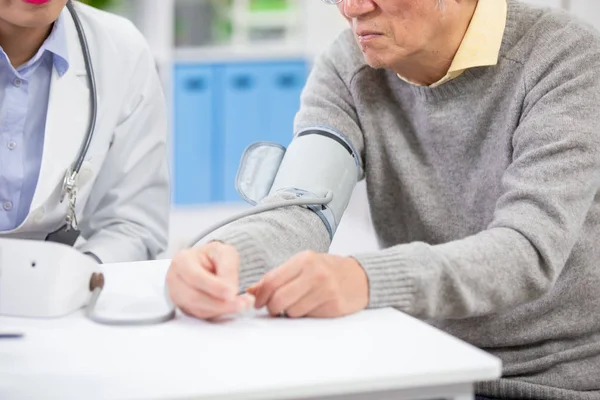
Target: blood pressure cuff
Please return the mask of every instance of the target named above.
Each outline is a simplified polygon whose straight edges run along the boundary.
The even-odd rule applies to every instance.
[[[321,199],[331,192],[333,199],[326,205],[307,206],[320,217],[332,238],[348,205],[354,188],[362,173],[359,156],[348,140],[336,132],[322,128],[314,128],[301,131],[295,137],[287,149],[277,143],[261,142],[250,145],[243,154],[236,179],[236,187],[238,192],[245,200],[254,205],[260,202],[267,196],[283,192],[292,193],[297,197]]]

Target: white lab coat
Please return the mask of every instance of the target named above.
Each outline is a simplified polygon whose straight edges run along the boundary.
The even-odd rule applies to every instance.
[[[166,248],[170,197],[167,158],[167,135],[166,104],[152,55],[142,35],[125,19],[76,3],[76,7],[87,36],[95,74],[98,94],[98,116],[94,136],[79,175],[76,212],[83,239],[75,245],[83,252],[92,252],[105,263],[151,259]],[[85,64],[74,23],[66,8],[64,13],[68,40],[68,54],[70,66],[67,73],[60,78],[54,70],[51,83],[42,162],[37,186],[27,218],[16,230],[0,232],[0,237],[42,240],[50,233],[64,225],[68,201],[60,202],[61,188],[66,171],[75,160],[87,130],[90,112],[90,103]]]

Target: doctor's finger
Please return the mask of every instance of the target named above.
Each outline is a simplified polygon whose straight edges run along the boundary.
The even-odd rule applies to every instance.
[[[237,293],[237,288],[231,284],[213,274],[210,270],[209,261],[207,256],[198,256],[188,253],[180,254],[177,259],[173,261],[173,269],[177,275],[189,286],[199,291],[204,292],[219,299],[226,300],[230,300],[234,298]]]
[[[217,276],[223,278],[228,283],[232,285],[237,289],[239,285],[238,280],[239,256],[236,247],[222,243],[214,242],[207,245],[207,255],[211,261],[214,267],[214,271]]]

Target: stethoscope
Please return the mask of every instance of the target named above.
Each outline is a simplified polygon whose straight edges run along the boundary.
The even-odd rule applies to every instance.
[[[48,241],[57,242],[73,246],[80,233],[76,213],[77,187],[77,178],[91,143],[94,133],[98,111],[96,82],[87,39],[80,19],[76,11],[72,0],[68,0],[66,7],[71,15],[75,25],[84,59],[90,96],[90,117],[86,135],[82,143],[75,161],[69,168],[65,175],[61,191],[60,203],[63,203],[67,198],[68,202],[65,225],[56,231],[49,234],[46,239]]]

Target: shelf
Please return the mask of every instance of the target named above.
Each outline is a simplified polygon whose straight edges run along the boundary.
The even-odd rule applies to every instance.
[[[175,49],[173,60],[178,63],[195,62],[222,62],[235,61],[258,60],[291,59],[306,58],[307,54],[301,43],[285,42],[283,43],[266,44],[238,45],[187,47]]]
[[[239,24],[241,26],[249,26],[265,28],[284,26],[297,26],[301,22],[298,16],[298,9],[293,9],[285,11],[257,12],[233,12],[231,15],[235,24]]]

